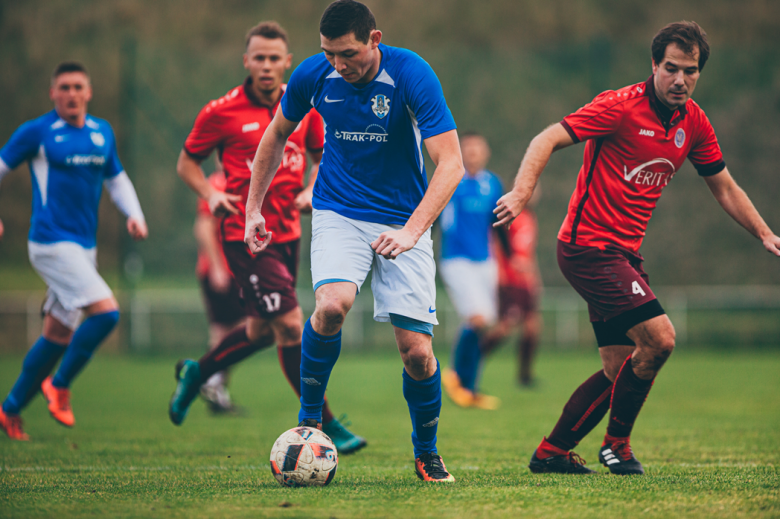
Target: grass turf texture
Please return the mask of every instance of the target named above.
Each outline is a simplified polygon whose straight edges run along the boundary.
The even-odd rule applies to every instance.
[[[274,350],[257,355],[236,370],[230,386],[235,399],[246,409],[246,416],[213,418],[198,401],[181,429],[167,421],[167,401],[173,389],[174,359],[98,356],[72,388],[76,427],[71,431],[53,422],[39,397],[24,413],[29,444],[0,438],[0,517],[339,517],[596,517],[641,516],[776,517],[780,514],[778,466],[780,459],[780,357],[774,352],[737,354],[677,352],[661,373],[640,416],[633,439],[634,450],[648,472],[645,477],[617,477],[598,466],[599,476],[531,475],[526,466],[533,449],[554,424],[565,401],[577,385],[599,367],[597,353],[544,353],[538,361],[539,388],[524,392],[513,385],[515,364],[505,351],[489,362],[483,378],[484,391],[500,396],[504,403],[498,412],[458,409],[445,399],[439,435],[439,450],[458,482],[447,486],[423,484],[413,474],[408,412],[401,391],[401,364],[397,355],[344,353],[334,371],[328,393],[335,413],[349,412],[354,431],[368,438],[370,447],[355,455],[341,457],[336,481],[327,488],[282,489],[267,468],[272,441],[284,430],[296,424],[297,403],[279,368]],[[0,363],[0,392],[7,394],[20,366],[21,357],[3,357]],[[594,469],[605,421],[577,449]]]

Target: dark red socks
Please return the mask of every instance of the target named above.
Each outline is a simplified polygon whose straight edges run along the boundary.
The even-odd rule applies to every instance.
[[[630,436],[635,421],[651,389],[654,379],[648,380],[641,379],[633,372],[632,357],[628,356],[616,378],[612,392],[611,411],[606,435],[617,438],[626,438]]]
[[[564,451],[568,451],[575,447],[601,420],[610,408],[610,397],[612,393],[612,383],[604,374],[603,370],[599,370],[582,384],[573,394],[565,406],[562,414],[554,429],[546,441],[555,447]],[[541,458],[538,452],[537,456]]]
[[[201,378],[202,382],[207,381],[212,375],[229,367],[243,360],[256,352],[271,346],[274,342],[273,334],[263,338],[258,344],[253,344],[248,338],[245,325],[240,325],[225,336],[218,346],[204,355],[199,361]]]

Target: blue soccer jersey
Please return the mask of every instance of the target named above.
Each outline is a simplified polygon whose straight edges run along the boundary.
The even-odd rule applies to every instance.
[[[26,122],[17,129],[0,152],[0,168],[13,169],[24,161],[28,161],[32,178],[33,192],[33,206],[29,240],[36,243],[74,242],[86,248],[95,248],[98,216],[98,208],[104,179],[113,177],[123,171],[117,152],[114,134],[109,122],[87,115],[86,124],[81,128],[72,127],[53,110],[39,118]]]
[[[293,73],[281,102],[284,117],[291,121],[299,121],[314,107],[323,117],[326,132],[323,156],[313,194],[313,208],[320,210],[331,210],[348,218],[376,223],[404,225],[428,189],[422,149],[422,140],[457,128],[446,103],[441,86],[431,67],[416,54],[408,50],[379,44],[382,56],[378,74],[368,84],[350,84],[341,77],[321,53],[303,61]]]
[[[490,255],[490,236],[492,225],[496,220],[493,211],[503,192],[502,184],[496,175],[484,169],[472,177],[467,173],[463,178],[441,215],[439,220],[442,228],[442,259],[464,258],[476,261],[485,261]]]

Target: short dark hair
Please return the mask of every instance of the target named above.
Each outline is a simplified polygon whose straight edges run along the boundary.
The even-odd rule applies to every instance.
[[[79,72],[84,74],[89,78],[89,74],[85,66],[79,62],[73,61],[65,61],[67,62],[62,62],[57,65],[52,74],[52,81],[56,80],[59,76],[66,73],[75,72]]]
[[[696,47],[699,51],[699,71],[703,69],[710,55],[710,49],[706,33],[696,22],[682,21],[668,24],[659,31],[652,40],[651,49],[652,59],[656,65],[660,64],[663,60],[668,45],[675,44],[685,53],[692,56]]]
[[[280,39],[284,41],[285,45],[289,46],[287,33],[281,25],[275,21],[265,21],[259,23],[248,31],[246,37],[246,43],[245,47],[248,48],[251,38],[257,36],[269,39]]]
[[[376,23],[374,15],[367,6],[354,0],[337,0],[329,5],[325,10],[320,21],[320,34],[326,38],[332,40],[353,32],[356,39],[364,43],[368,42],[371,31],[376,29]]]

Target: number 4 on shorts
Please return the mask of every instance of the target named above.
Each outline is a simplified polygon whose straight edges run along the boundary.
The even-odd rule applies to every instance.
[[[632,284],[632,290],[633,294],[640,294],[644,297],[646,295],[645,291],[644,291],[637,281],[633,281]]]

